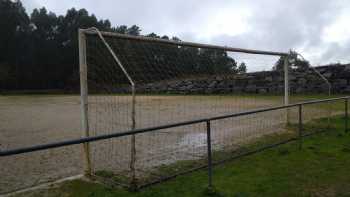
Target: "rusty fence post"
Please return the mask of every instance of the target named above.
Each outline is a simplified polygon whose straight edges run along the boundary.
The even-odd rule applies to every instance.
[[[302,136],[303,128],[302,113],[302,106],[301,104],[299,105],[298,106],[299,121],[298,126],[299,124],[298,129],[298,133],[299,149],[303,148],[302,147]]]
[[[212,158],[211,141],[211,127],[210,120],[208,120],[207,122],[206,120],[207,134],[207,149],[208,165],[208,189],[212,189]]]
[[[348,100],[346,97],[345,102],[345,132],[348,132],[348,118],[349,120],[348,113]]]

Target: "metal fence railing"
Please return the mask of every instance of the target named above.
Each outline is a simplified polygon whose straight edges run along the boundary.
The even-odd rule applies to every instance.
[[[166,177],[146,184],[137,186],[139,188],[169,179],[179,175],[191,172],[195,170],[206,168],[208,169],[208,186],[212,188],[212,166],[236,158],[255,153],[270,148],[293,141],[298,141],[299,147],[300,149],[302,146],[302,138],[316,133],[304,133],[303,124],[304,120],[303,113],[304,106],[323,103],[340,102],[344,101],[344,111],[345,123],[344,127],[346,133],[348,130],[348,103],[350,96],[346,96],[344,97],[340,97],[328,99],[316,100],[274,107],[264,108],[231,114],[200,119],[169,124],[147,128],[137,129],[122,132],[118,132],[110,134],[94,136],[62,141],[58,142],[20,148],[5,150],[0,150],[0,155],[1,159],[6,159],[6,157],[33,152],[74,145],[109,139],[118,138],[125,136],[136,135],[155,131],[165,129],[201,123],[205,123],[206,129],[207,160],[205,165],[199,166],[193,169]],[[281,140],[276,143],[272,143],[244,153],[236,155],[232,157],[217,161],[213,161],[212,137],[211,122],[224,119],[233,118],[255,114],[272,111],[280,110],[293,109],[293,108],[297,110],[297,119],[296,123],[297,127],[297,136],[285,140]]]

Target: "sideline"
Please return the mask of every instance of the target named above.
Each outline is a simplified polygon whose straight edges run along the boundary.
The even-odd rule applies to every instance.
[[[56,181],[44,183],[39,185],[34,186],[9,192],[9,193],[0,194],[0,197],[9,197],[26,192],[35,190],[40,189],[48,188],[50,186],[61,183],[67,181],[69,181],[83,178],[84,176],[83,174],[79,174],[79,175],[72,176],[56,180]]]

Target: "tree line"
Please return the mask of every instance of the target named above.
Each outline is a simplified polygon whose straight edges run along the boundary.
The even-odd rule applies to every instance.
[[[0,0],[0,90],[31,90],[44,89],[79,90],[79,71],[78,40],[78,28],[96,27],[102,31],[108,31],[139,36],[141,35],[141,28],[136,25],[130,26],[122,25],[113,27],[108,19],[99,19],[93,14],[89,14],[88,10],[71,8],[67,11],[65,15],[58,15],[43,8],[35,9],[28,15],[20,1]],[[244,63],[237,65],[237,62],[224,51],[208,50],[194,51],[189,48],[184,48],[181,53],[196,55],[201,54],[203,60],[210,60],[215,67],[207,68],[213,72],[246,72],[246,67]],[[197,70],[204,69],[200,65],[201,59],[186,59],[183,66],[198,66]],[[144,36],[180,41],[178,37],[158,36],[155,32]],[[158,66],[161,66],[161,61],[159,61]]]

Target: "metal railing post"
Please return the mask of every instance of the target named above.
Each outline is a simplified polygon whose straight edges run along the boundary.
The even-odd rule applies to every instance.
[[[348,132],[348,100],[346,97],[345,102],[345,132]]]
[[[329,100],[328,105],[328,117],[327,121],[328,127],[329,128],[331,127],[331,123],[332,109],[332,104]],[[328,98],[331,98],[331,89],[329,86],[328,94]]]
[[[299,119],[298,133],[299,149],[303,148],[302,147],[302,132],[303,128],[302,115],[302,104],[300,104],[299,106],[298,104]]]
[[[130,182],[131,188],[132,190],[136,190],[137,186],[136,173],[135,164],[136,166],[136,136],[132,134],[131,138],[130,161],[131,179],[131,184]],[[131,118],[132,125],[131,126],[131,130],[134,130],[136,127],[136,120],[135,115],[136,111],[136,97],[135,90],[136,92],[135,86],[133,83],[131,87],[132,95],[132,101]]]
[[[289,90],[289,55],[286,55],[284,61],[284,106],[289,105],[289,95],[290,97]],[[287,107],[286,112],[286,120],[288,126],[290,123],[290,111]]]
[[[211,141],[211,129],[210,120],[208,120],[206,121],[207,133],[207,148],[208,164],[208,188],[211,189],[212,187],[212,158]]]

